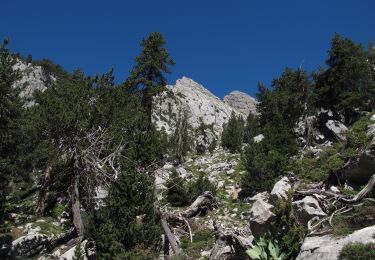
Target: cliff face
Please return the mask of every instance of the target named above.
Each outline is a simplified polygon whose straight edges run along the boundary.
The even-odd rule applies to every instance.
[[[194,129],[198,128],[203,124],[209,126],[215,136],[218,138],[223,130],[223,124],[227,123],[232,112],[245,118],[250,113],[256,113],[256,103],[255,99],[242,92],[235,91],[225,97],[225,102],[221,100],[201,85],[189,78],[184,77],[178,80],[174,86],[168,86],[169,90],[154,98],[153,113],[153,120],[158,130],[164,129],[168,134],[173,133],[179,120],[183,117],[186,117],[189,125]]]
[[[24,88],[20,94],[21,97],[31,97],[34,91],[38,90],[41,91],[45,91],[49,85],[56,81],[56,78],[52,75],[44,70],[42,66],[35,65],[31,63],[27,63],[23,61],[18,61],[13,68],[19,71],[21,75],[20,79],[14,83],[13,87],[17,87]],[[34,101],[28,101],[27,105],[32,105]]]
[[[252,97],[248,95],[245,93],[238,91],[233,91],[229,94],[224,97],[224,102],[234,109],[240,113],[245,117],[246,117],[250,114],[249,113],[253,114],[257,114],[256,106],[258,102]]]

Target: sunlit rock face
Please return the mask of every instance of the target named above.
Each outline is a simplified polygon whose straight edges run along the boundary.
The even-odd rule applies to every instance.
[[[256,114],[257,112],[256,108],[257,102],[254,98],[250,96],[245,93],[238,91],[232,91],[229,95],[224,96],[224,102],[233,108],[240,113],[246,118],[247,117],[249,113]]]
[[[224,102],[201,85],[193,80],[186,77],[177,80],[175,86],[168,86],[168,90],[153,99],[153,120],[158,130],[164,129],[169,134],[173,134],[181,119],[185,117],[193,132],[204,124],[218,139],[223,130],[223,124],[227,123],[232,112],[245,118],[250,113],[256,113],[255,106],[256,101],[252,97],[240,92],[233,92],[227,96],[227,102]]]
[[[41,91],[45,91],[52,83],[56,81],[56,79],[53,75],[49,73],[41,66],[32,64],[33,63],[28,63],[24,61],[18,60],[16,64],[13,67],[13,69],[19,71],[21,76],[19,80],[14,83],[13,87],[18,88],[22,88],[20,95],[23,98],[28,98],[32,97],[33,93],[38,90]],[[35,103],[30,99],[25,105],[29,106]]]

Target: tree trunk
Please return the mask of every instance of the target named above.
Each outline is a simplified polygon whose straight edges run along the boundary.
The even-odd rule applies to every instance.
[[[78,166],[78,162],[75,157],[74,162],[74,166],[73,171],[74,175],[73,177],[70,195],[71,199],[71,207],[73,219],[73,223],[76,230],[77,236],[82,239],[84,233],[84,229],[80,208],[79,187],[78,189],[79,181]]]
[[[52,164],[53,163],[49,162],[48,161],[47,166],[44,172],[44,177],[42,187],[39,194],[39,197],[37,205],[36,214],[40,216],[44,215],[45,207],[45,201],[48,195],[47,189],[50,181],[51,180]]]

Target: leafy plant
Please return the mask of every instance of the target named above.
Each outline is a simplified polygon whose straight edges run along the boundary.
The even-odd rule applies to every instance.
[[[277,241],[272,241],[272,240],[265,237],[261,237],[256,243],[256,244],[253,248],[246,251],[246,252],[251,259],[258,260],[282,260],[287,259],[286,254],[282,252],[281,251],[277,243]]]

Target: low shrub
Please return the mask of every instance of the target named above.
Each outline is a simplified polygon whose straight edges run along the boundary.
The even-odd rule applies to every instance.
[[[342,260],[371,260],[375,259],[375,245],[372,243],[362,244],[364,243],[353,243],[344,246],[340,253],[339,259]]]

